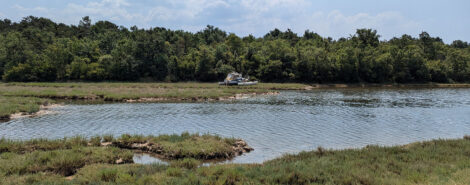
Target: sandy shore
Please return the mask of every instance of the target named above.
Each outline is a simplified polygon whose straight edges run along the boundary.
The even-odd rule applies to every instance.
[[[51,104],[49,105],[41,105],[39,111],[34,113],[29,113],[21,112],[10,115],[10,119],[17,119],[27,117],[33,117],[56,113],[57,112],[49,109],[51,109],[64,106],[60,104]]]

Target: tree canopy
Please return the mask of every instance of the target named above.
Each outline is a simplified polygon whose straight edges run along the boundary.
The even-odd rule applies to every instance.
[[[228,72],[236,71],[265,82],[345,83],[356,83],[360,82],[373,83],[460,82],[470,82],[470,46],[466,41],[457,40],[449,44],[444,43],[441,38],[432,36],[423,31],[417,38],[408,35],[404,35],[387,40],[381,40],[376,30],[368,29],[358,29],[354,35],[336,40],[324,37],[307,29],[301,37],[290,30],[282,31],[276,28],[259,39],[251,35],[242,38],[209,25],[204,29],[196,33],[179,30],[171,30],[159,27],[147,29],[142,29],[134,26],[129,29],[107,21],[92,22],[87,15],[76,25],[58,24],[48,19],[30,16],[17,23],[6,19],[0,21],[0,75],[3,81],[181,81],[220,81]]]

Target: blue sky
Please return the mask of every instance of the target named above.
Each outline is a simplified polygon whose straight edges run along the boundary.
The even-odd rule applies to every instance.
[[[355,28],[371,28],[376,29],[383,39],[389,39],[394,36],[408,34],[416,37],[421,31],[426,31],[433,36],[438,36],[448,43],[458,39],[470,41],[470,0],[343,0],[234,0],[160,0],[156,1],[148,0],[10,0],[0,0],[0,18],[7,18],[17,22],[27,15],[46,17],[58,22],[69,24],[77,24],[82,17],[87,15],[91,17],[92,21],[107,20],[128,27],[135,25],[141,28],[157,27],[164,27],[172,29],[181,29],[194,32],[202,29],[208,24],[216,26],[226,31],[235,33],[241,36],[252,34],[256,36],[262,36],[269,31],[275,28],[283,30],[289,28],[295,32],[302,34],[307,29],[316,32],[323,36],[329,36],[334,38],[347,37],[355,32]]]

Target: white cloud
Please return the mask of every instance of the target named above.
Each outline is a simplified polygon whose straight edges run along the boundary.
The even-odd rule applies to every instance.
[[[346,14],[338,10],[327,12],[318,11],[312,12],[313,3],[307,0],[178,0],[162,0],[152,4],[143,5],[126,0],[99,0],[94,2],[82,3],[69,3],[62,9],[56,10],[51,8],[39,7],[28,8],[18,5],[13,6],[23,16],[31,15],[48,17],[56,21],[60,21],[71,24],[75,24],[84,16],[89,15],[94,20],[110,20],[118,24],[123,24],[127,26],[136,25],[140,27],[148,27],[163,26],[172,29],[184,29],[188,31],[197,31],[204,28],[208,24],[212,24],[230,32],[236,33],[242,36],[253,34],[257,36],[262,36],[272,29],[277,28],[284,30],[289,28],[301,35],[307,28],[324,36],[330,36],[335,38],[346,37],[350,34],[354,34],[356,28],[370,28],[377,29],[380,34],[387,38],[405,33],[417,33],[422,25],[404,16],[400,12],[392,11],[375,14],[362,13]]]
[[[264,12],[268,12],[273,8],[277,7],[288,8],[292,8],[305,7],[311,4],[307,1],[303,0],[241,0],[241,5],[252,12],[260,13]]]
[[[38,6],[30,8],[16,4],[12,6],[12,7],[17,15],[17,17],[19,20],[24,17],[31,15],[47,17],[52,17],[54,16],[53,12],[55,12],[54,9]],[[11,17],[14,18],[16,17]]]
[[[108,19],[114,21],[126,21],[135,24],[149,26],[153,22],[171,21],[176,22],[199,19],[201,18],[201,14],[205,12],[209,8],[213,8],[222,6],[227,8],[229,5],[225,0],[186,0],[176,1],[168,0],[158,1],[159,5],[155,5],[152,7],[139,7],[125,0],[103,0],[95,2],[90,2],[85,4],[75,3],[69,3],[63,11],[63,14],[74,15],[79,15],[83,16],[88,15],[101,19]]]
[[[18,10],[24,12],[28,12],[45,13],[49,13],[49,9],[48,9],[44,7],[41,7],[37,6],[39,7],[28,8],[21,6],[17,4],[16,3],[13,7]]]
[[[90,2],[84,5],[77,4],[73,3],[69,3],[63,12],[67,14],[74,14],[102,16],[110,19],[116,21],[123,19],[128,21],[133,20],[138,20],[142,18],[141,14],[137,13],[129,13],[126,8],[131,5],[127,1],[123,0],[103,0],[99,2]]]
[[[148,12],[147,17],[147,21],[156,20],[161,20],[165,21],[174,20],[193,19],[200,18],[201,13],[205,12],[206,9],[211,8],[220,7],[218,6],[227,7],[231,6],[226,2],[222,0],[184,0],[178,1],[166,0],[164,1],[168,3],[172,6],[157,6],[153,8]]]
[[[351,34],[355,33],[355,30],[359,28],[368,28],[377,29],[380,34],[387,38],[394,36],[399,36],[400,34],[413,32],[420,27],[420,23],[414,21],[405,17],[400,12],[384,12],[373,15],[365,13],[359,13],[352,15],[345,15],[339,11],[335,10],[327,14],[320,12],[315,13],[307,18],[306,26],[324,35],[328,35],[334,37],[341,37],[346,36],[347,33]]]
[[[346,15],[337,10],[326,13],[320,11],[318,12],[300,12],[294,15],[280,16],[274,16],[270,14],[270,10],[266,10],[260,14],[252,14],[242,17],[230,24],[220,26],[224,29],[244,35],[253,34],[260,36],[275,28],[285,30],[288,28],[301,35],[304,31],[308,29],[316,32],[323,36],[330,36],[334,38],[347,37],[351,34],[354,34],[356,29],[363,28],[368,28],[377,29],[379,34],[388,39],[394,36],[399,36],[404,33],[415,33],[419,31],[418,29],[422,27],[420,23],[416,22],[405,17],[399,12],[384,12],[373,15],[365,13],[358,13],[351,15]],[[287,9],[284,11],[292,11]]]

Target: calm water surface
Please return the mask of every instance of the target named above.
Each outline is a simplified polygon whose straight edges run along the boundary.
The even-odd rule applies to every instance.
[[[184,131],[217,134],[222,136],[242,138],[256,150],[248,154],[235,158],[232,162],[243,163],[261,162],[281,156],[286,153],[297,153],[304,150],[313,150],[320,146],[335,149],[362,147],[369,144],[394,145],[439,138],[460,138],[470,133],[470,89],[463,88],[457,89],[446,88],[442,89],[382,89],[378,88],[364,89],[357,89],[325,89],[309,91],[282,91],[278,96],[262,96],[231,102],[205,103],[160,103],[77,105],[69,105],[54,109],[55,113],[33,118],[23,118],[0,124],[0,137],[15,139],[46,138],[60,138],[77,135],[89,136],[107,134],[119,135],[125,133],[150,135],[180,133]]]

